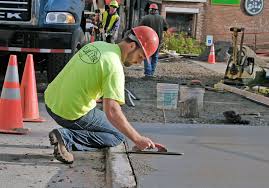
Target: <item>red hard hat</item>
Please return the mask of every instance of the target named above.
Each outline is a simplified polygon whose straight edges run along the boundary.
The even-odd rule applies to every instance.
[[[158,10],[158,5],[154,3],[152,5],[151,3],[149,7],[150,9],[154,9]]]
[[[159,38],[156,32],[151,28],[147,26],[139,26],[132,28],[132,32],[133,31],[141,46],[147,59],[148,59],[155,53],[158,48],[159,44]]]

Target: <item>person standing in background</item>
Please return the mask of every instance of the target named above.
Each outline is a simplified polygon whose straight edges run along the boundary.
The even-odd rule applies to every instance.
[[[143,26],[147,26],[150,27],[155,30],[158,35],[159,39],[159,46],[155,53],[152,55],[150,59],[151,59],[149,63],[147,59],[144,60],[144,70],[145,78],[149,78],[154,76],[154,74],[157,64],[158,60],[158,56],[160,45],[160,44],[162,40],[163,31],[167,31],[168,27],[167,23],[163,17],[159,15],[158,6],[158,5],[154,3],[149,5],[149,14],[143,17],[139,25]]]
[[[95,12],[95,16],[93,22],[93,23],[96,27],[95,26],[94,31],[95,41],[100,41],[102,40],[100,29],[102,26],[101,18],[100,13],[100,9],[96,9]]]
[[[120,24],[120,17],[117,12],[117,9],[119,6],[118,2],[116,0],[112,0],[109,5],[109,10],[105,10],[102,15],[102,25],[103,29],[102,32],[103,36],[103,40],[110,43],[115,43],[115,41],[117,37],[117,32],[119,28]]]
[[[93,23],[92,17],[86,19],[85,34],[85,41],[86,43],[93,42],[94,40],[93,36],[94,34],[94,29],[95,25]]]

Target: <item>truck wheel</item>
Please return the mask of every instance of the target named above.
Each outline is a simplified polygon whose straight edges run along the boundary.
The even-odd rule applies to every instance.
[[[64,67],[69,60],[72,56],[72,54],[50,54],[49,56],[48,54],[47,71],[47,75],[48,83],[50,83]]]

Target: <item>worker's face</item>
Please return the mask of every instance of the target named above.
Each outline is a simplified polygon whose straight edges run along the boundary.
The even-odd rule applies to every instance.
[[[109,9],[109,13],[112,14],[116,12],[117,8],[118,7],[112,6],[110,6]]]
[[[131,49],[127,56],[126,61],[125,59],[124,65],[128,67],[135,64],[141,64],[141,63],[145,58],[145,56],[142,48],[138,47],[135,42],[131,42],[134,44],[134,47],[130,47]]]

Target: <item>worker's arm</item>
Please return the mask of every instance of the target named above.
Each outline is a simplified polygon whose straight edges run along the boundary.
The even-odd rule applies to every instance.
[[[163,31],[167,31],[168,29],[168,25],[167,21],[163,18]]]
[[[124,114],[123,113],[120,106],[117,101],[111,99],[105,98],[103,100],[103,104],[104,112],[105,112],[108,119],[112,124],[115,127],[131,140],[135,143],[138,148],[142,150],[146,148],[155,148],[155,146],[153,142],[148,138],[141,135],[136,131],[128,121]]]

